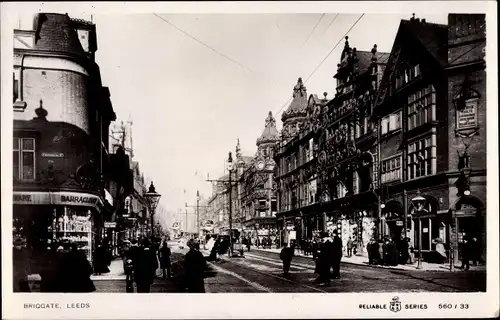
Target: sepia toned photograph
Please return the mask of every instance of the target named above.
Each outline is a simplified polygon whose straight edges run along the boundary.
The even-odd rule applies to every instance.
[[[429,309],[421,304],[407,307],[399,293],[487,293],[487,262],[498,264],[498,256],[488,255],[488,226],[498,211],[488,209],[489,201],[499,202],[487,196],[487,157],[487,130],[489,97],[487,65],[487,33],[488,13],[432,12],[415,7],[412,11],[396,13],[329,12],[305,13],[255,13],[101,12],[42,10],[17,12],[12,19],[12,107],[2,104],[2,114],[12,114],[11,138],[2,131],[2,144],[12,145],[12,164],[1,164],[12,169],[12,245],[3,244],[12,252],[11,277],[13,293],[36,295],[47,293],[107,293],[154,297],[159,294],[266,293],[394,293],[382,303],[360,302],[356,310],[385,309],[390,316],[404,309]],[[467,300],[454,306],[443,300],[438,309],[469,309]],[[43,301],[30,298],[35,304],[24,304],[24,309],[39,309]]]

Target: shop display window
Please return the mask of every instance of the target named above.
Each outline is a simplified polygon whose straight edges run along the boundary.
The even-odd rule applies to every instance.
[[[91,211],[85,208],[64,206],[54,209],[53,218],[49,230],[52,234],[52,241],[55,246],[61,246],[64,248],[71,244],[76,243],[79,250],[85,252],[88,260],[91,261],[92,253],[92,219]]]

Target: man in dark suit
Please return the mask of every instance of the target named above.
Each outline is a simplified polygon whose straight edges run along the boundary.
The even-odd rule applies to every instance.
[[[137,293],[149,293],[155,277],[155,272],[158,267],[158,264],[155,252],[151,247],[150,241],[147,238],[143,240],[143,242],[141,246],[133,256],[134,271],[136,284],[137,284]]]
[[[194,240],[189,240],[188,243],[190,250],[185,256],[184,267],[184,273],[187,290],[190,293],[205,293],[204,280],[204,275],[206,263],[202,253],[199,251],[199,247]]]
[[[330,240],[328,233],[322,233],[322,242],[319,247],[320,251],[318,257],[318,270],[319,276],[317,280],[321,285],[328,286],[330,285],[331,274],[330,271],[332,264],[332,243]]]
[[[333,234],[333,243],[331,244],[332,256],[332,260],[333,278],[336,279],[340,279],[340,264],[342,256],[342,241],[339,236],[337,230],[335,230]]]

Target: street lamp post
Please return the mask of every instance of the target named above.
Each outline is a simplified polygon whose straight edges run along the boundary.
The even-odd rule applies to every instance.
[[[229,180],[230,181],[209,179],[207,174],[207,178],[206,181],[209,182],[216,182],[225,183],[223,184],[229,183],[229,225],[230,233],[229,231],[230,237],[230,249],[229,247],[230,252],[230,256],[231,258],[233,253],[232,232],[232,181],[233,161],[232,154],[230,151],[229,154],[227,162],[229,174]]]
[[[414,214],[418,215],[416,217],[418,221],[418,252],[417,269],[422,269],[422,253],[421,249],[422,245],[422,234],[421,221],[420,217],[418,213],[426,210],[424,208],[427,199],[422,196],[418,188],[416,197],[411,199],[411,204],[414,209]],[[404,219],[403,224],[404,236],[405,240],[407,236],[407,228],[408,207],[407,203],[408,201],[408,197],[406,189],[403,192]],[[385,204],[383,202],[380,207],[382,210],[385,208]],[[385,216],[381,216],[381,220],[385,222]]]
[[[196,206],[188,205],[186,201],[185,206],[186,208],[191,207],[192,207],[196,208],[197,224],[197,228],[198,238],[200,235],[200,228],[199,209],[202,208],[207,208],[211,206],[200,206],[199,202],[200,202],[201,197],[200,196],[199,189],[197,192],[197,201]],[[187,208],[186,210],[186,220],[187,218]]]
[[[153,235],[154,229],[154,217],[155,211],[161,197],[161,194],[157,193],[154,186],[152,180],[148,191],[144,196],[146,199],[150,210],[151,218],[151,235]]]
[[[233,256],[233,252],[232,233],[232,175],[233,163],[232,154],[233,153],[229,152],[228,159],[229,183],[229,229],[230,229],[229,233],[229,237],[230,245],[229,252],[231,257]]]
[[[197,222],[197,229],[198,237],[200,233],[200,229],[199,212],[199,207],[200,195],[198,189],[197,192],[197,202],[196,206]]]
[[[423,211],[426,200],[420,193],[420,190],[417,190],[417,195],[413,198],[411,199],[412,205],[413,205],[415,209],[415,213],[418,215],[419,212]],[[418,223],[418,258],[417,269],[421,269],[422,267],[422,259],[421,255],[422,255],[421,249],[422,245],[422,234],[421,221],[420,216],[417,217]]]

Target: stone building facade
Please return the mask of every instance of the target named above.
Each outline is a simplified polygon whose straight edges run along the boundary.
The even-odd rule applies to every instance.
[[[465,238],[477,238],[482,260],[486,261],[486,160],[487,156],[486,117],[487,113],[486,98],[487,94],[486,90],[485,51],[486,41],[485,14],[451,14],[448,20],[448,65],[445,71],[448,79],[448,173],[448,198],[452,247],[455,252],[455,259],[460,258],[460,245]]]
[[[455,260],[460,258],[461,246],[465,238],[478,240],[482,259],[485,260],[486,230],[486,130],[485,15],[450,14],[448,25],[433,24],[414,17],[401,22],[390,54],[378,52],[376,46],[369,52],[351,48],[347,39],[335,77],[337,81],[337,92],[333,100],[319,99],[313,94],[307,100],[305,87],[300,78],[295,87],[292,103],[283,116],[282,140],[275,145],[275,160],[278,165],[277,177],[279,208],[277,216],[285,241],[309,239],[321,232],[339,230],[345,243],[349,236],[358,243],[359,248],[362,252],[370,239],[388,236],[398,239],[408,237],[416,250],[420,245],[423,259],[432,261],[436,258],[435,245],[441,239]],[[418,194],[426,200],[416,208],[414,200]]]
[[[280,198],[280,217],[283,221],[285,241],[318,237],[321,232],[339,229],[345,241],[350,237],[363,239],[358,242],[362,249],[372,235],[377,212],[377,197],[373,181],[374,169],[376,163],[375,150],[376,135],[370,119],[375,95],[388,54],[379,52],[374,48],[371,52],[361,51],[351,48],[347,37],[336,75],[337,83],[335,98],[329,100],[325,94],[323,100],[312,94],[308,99],[301,78],[294,89],[294,98],[289,108],[283,115],[283,141],[277,145],[276,160],[279,164],[278,182]],[[359,225],[365,225],[365,237]]]
[[[394,238],[409,237],[413,246],[418,247],[418,236],[422,237],[422,253],[427,254],[433,251],[433,239],[446,237],[445,217],[447,212],[448,201],[447,196],[448,182],[446,177],[448,152],[447,135],[447,81],[444,69],[447,63],[446,54],[447,29],[446,25],[433,24],[417,18],[401,21],[382,81],[376,103],[375,114],[379,127],[380,176],[379,174],[382,215],[381,232]],[[419,193],[427,200],[422,210],[417,211],[411,200]]]
[[[24,238],[28,247],[34,251],[33,259],[48,247],[74,243],[92,259],[92,250],[95,243],[100,241],[99,236],[105,220],[111,217],[113,209],[103,176],[108,164],[108,127],[115,118],[108,88],[102,86],[99,68],[94,59],[94,54],[97,49],[95,24],[72,18],[64,14],[38,13],[35,18],[31,29],[14,30],[13,107],[14,115],[13,148],[13,211],[14,237]]]
[[[279,134],[276,128],[276,121],[270,111],[265,121],[265,126],[261,136],[256,140],[257,150],[256,155],[246,162],[237,147],[238,170],[240,170],[240,177],[238,181],[238,196],[240,208],[244,221],[244,229],[245,236],[253,238],[255,243],[256,239],[262,240],[263,237],[271,237],[276,241],[277,235],[276,214],[277,210],[276,187],[274,177],[275,169],[276,165],[273,159],[274,145],[279,139]]]
[[[383,233],[394,237],[407,236],[415,248],[421,247],[423,259],[431,261],[435,259],[435,246],[438,241],[442,241],[456,260],[460,257],[460,245],[465,237],[477,237],[484,260],[485,254],[486,154],[486,117],[484,48],[485,44],[484,15],[460,15],[450,14],[448,26],[429,23],[414,17],[401,22],[394,44],[378,97],[376,112],[381,130],[379,138],[381,157],[381,193]],[[416,208],[412,200],[418,193],[426,199],[423,209]],[[397,130],[384,130],[384,120],[391,122],[391,117],[402,120],[396,122]]]

